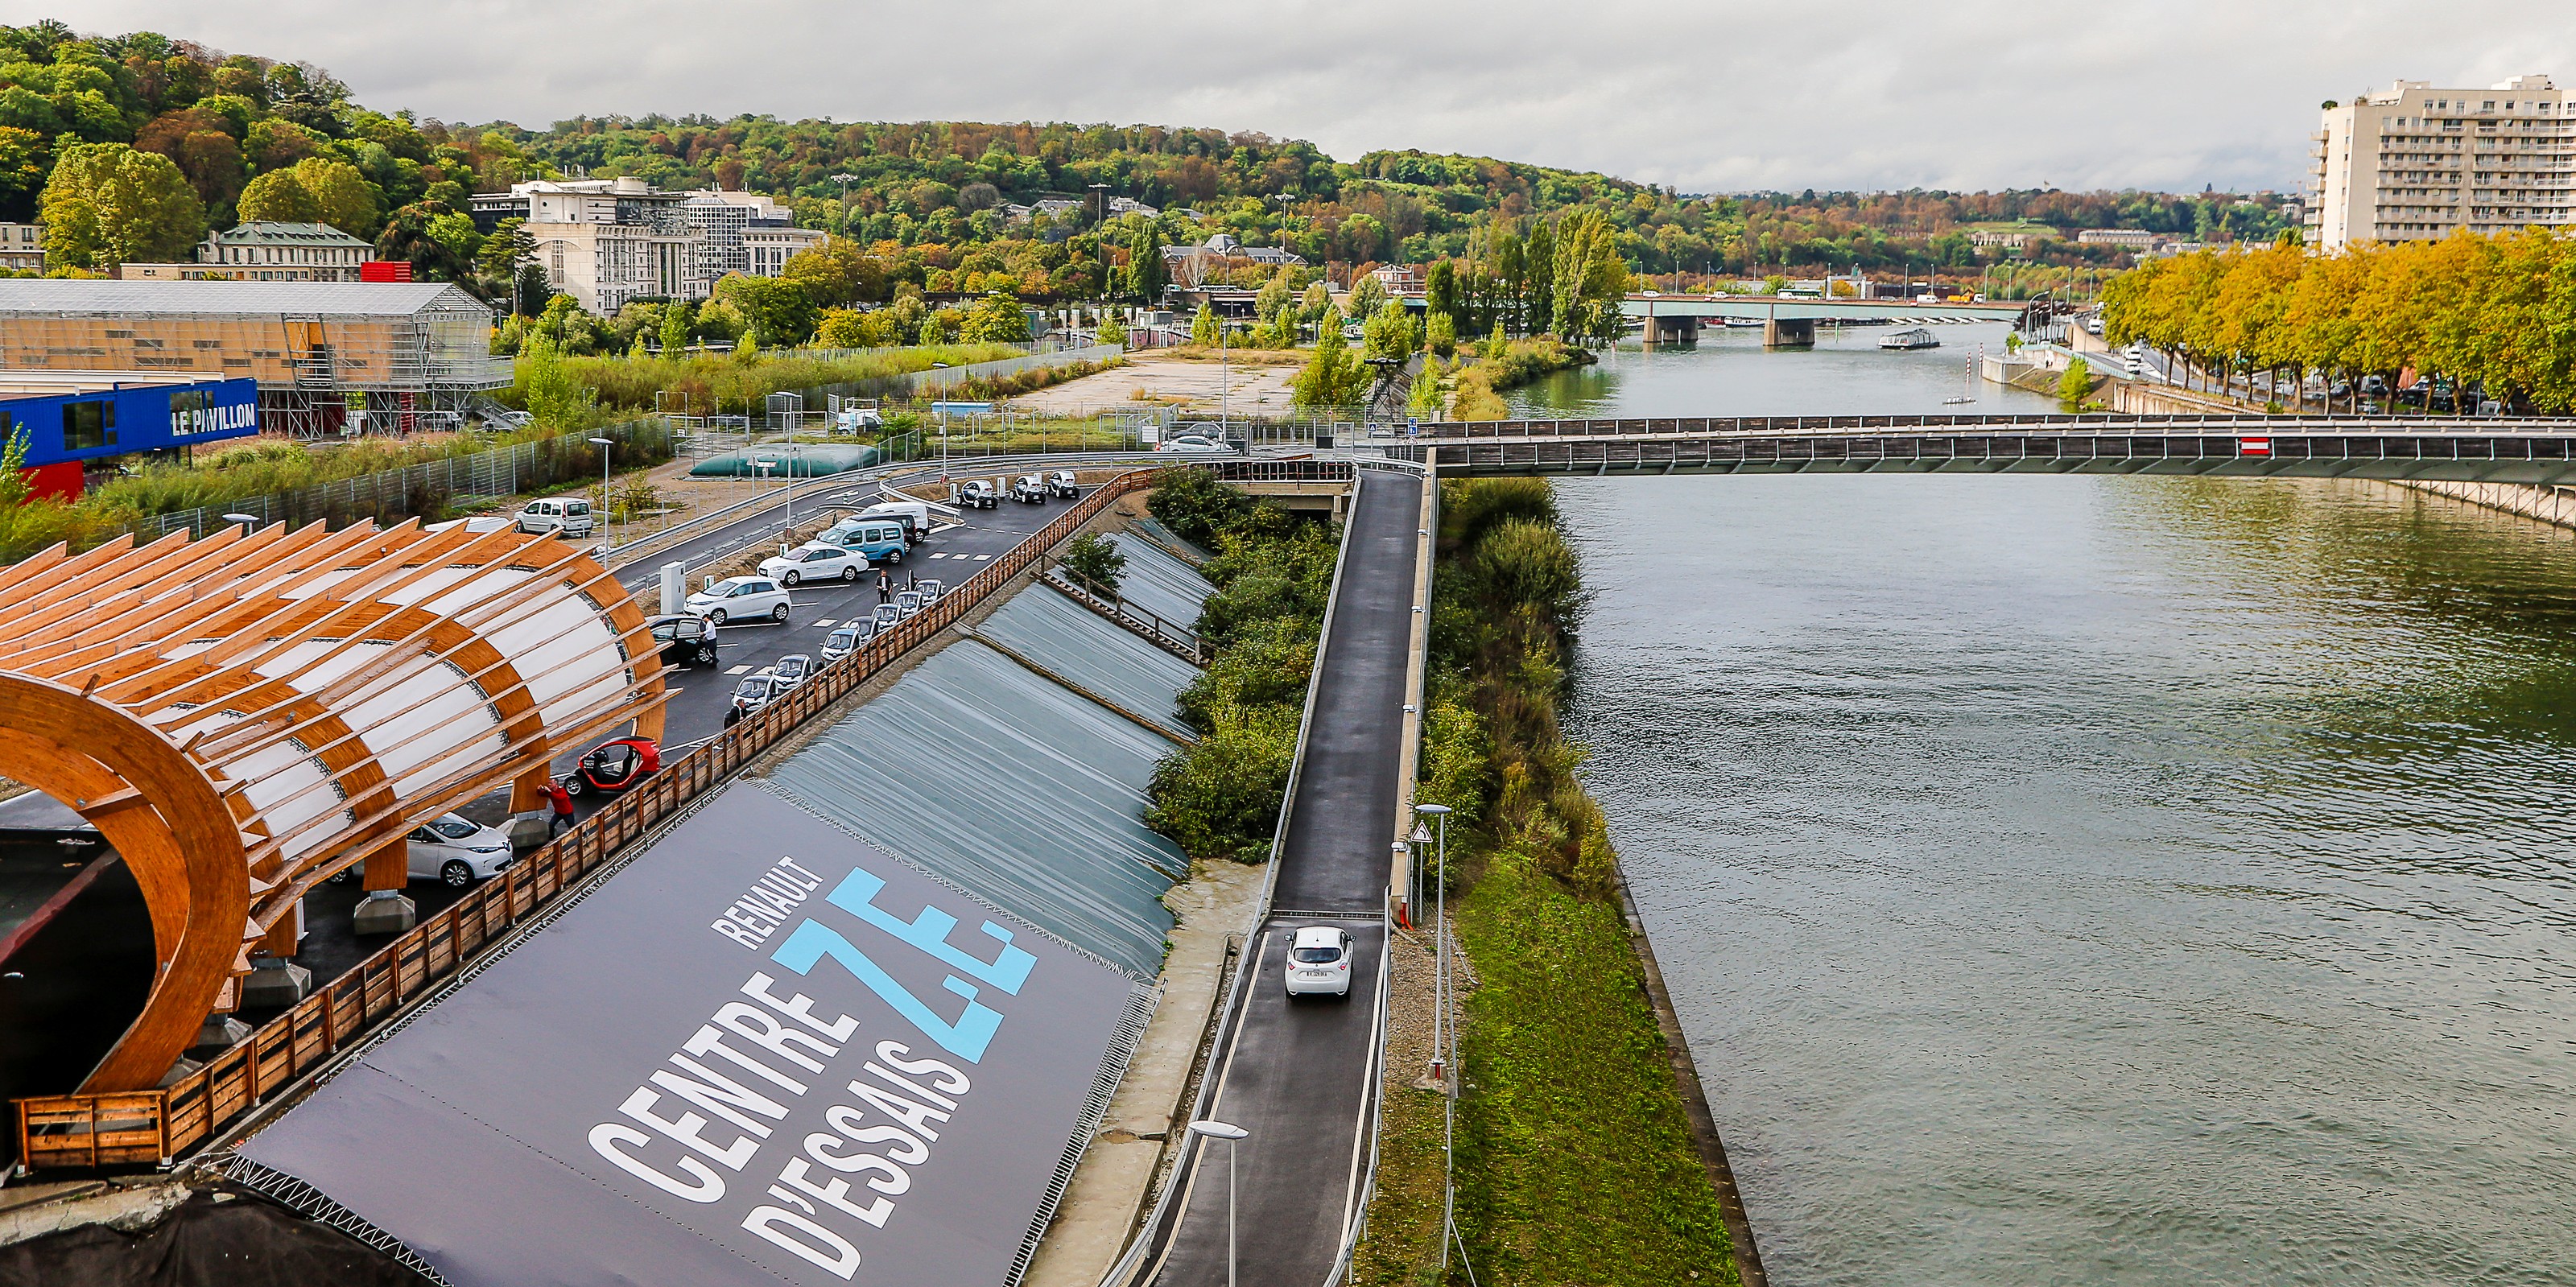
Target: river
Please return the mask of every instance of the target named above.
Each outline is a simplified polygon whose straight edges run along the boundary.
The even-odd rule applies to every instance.
[[[1585,625],[1572,718],[1705,1080],[1772,1277],[1780,1286],[1983,1284],[2576,1283],[2576,1077],[2576,895],[2567,811],[2576,777],[2576,534],[2368,482],[2073,476],[1820,475],[1561,480],[1596,602]],[[1935,354],[1877,354],[1866,331],[1812,353],[1766,354],[1742,331],[1690,351],[1635,352],[1518,395],[1524,414],[1649,415],[1942,410],[1965,356],[1958,332]],[[1978,410],[2049,405],[1983,386]]]

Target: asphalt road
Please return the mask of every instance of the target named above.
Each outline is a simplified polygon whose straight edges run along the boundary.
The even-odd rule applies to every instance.
[[[1382,912],[1401,751],[1401,724],[1421,481],[1364,471],[1295,799],[1291,803],[1272,915],[1258,933],[1238,1007],[1221,1036],[1208,1115],[1250,1131],[1234,1148],[1236,1281],[1249,1287],[1321,1287],[1357,1202],[1374,1102],[1369,1092],[1379,1015],[1374,986],[1384,949]],[[1228,1255],[1228,1146],[1200,1144],[1187,1159],[1182,1191],[1157,1237],[1150,1282],[1166,1287],[1205,1287],[1226,1282]],[[1352,997],[1287,999],[1280,969],[1295,928],[1328,923],[1348,928],[1356,939]]]

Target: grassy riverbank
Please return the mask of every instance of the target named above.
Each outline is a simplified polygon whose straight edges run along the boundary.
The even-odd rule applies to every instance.
[[[1452,928],[1467,960],[1455,1161],[1459,1245],[1450,1257],[1450,1283],[1515,1283],[1722,1284],[1738,1280],[1717,1197],[1701,1164],[1616,897],[1616,861],[1601,813],[1573,775],[1582,755],[1559,731],[1569,645],[1584,605],[1579,563],[1559,531],[1552,492],[1541,479],[1446,483],[1432,634],[1432,672],[1419,799],[1451,804]],[[1378,1194],[1352,1279],[1363,1284],[1436,1283],[1441,1275],[1441,1098],[1404,1086],[1415,1068],[1391,1068]]]
[[[1472,347],[1479,358],[1455,373],[1452,418],[1460,420],[1509,419],[1509,409],[1499,393],[1554,373],[1598,361],[1591,351],[1550,338],[1497,341],[1488,340]]]

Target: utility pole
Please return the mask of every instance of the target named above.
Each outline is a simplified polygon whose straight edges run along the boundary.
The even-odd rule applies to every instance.
[[[846,238],[848,234],[849,194],[849,185],[860,180],[858,176],[846,173],[837,173],[831,176],[832,181],[840,185],[841,191],[840,214],[840,235]]]

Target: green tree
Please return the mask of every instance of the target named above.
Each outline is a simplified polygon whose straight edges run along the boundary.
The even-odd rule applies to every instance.
[[[1454,315],[1446,312],[1434,312],[1428,316],[1425,328],[1425,346],[1433,353],[1444,359],[1454,355],[1457,345]]]
[[[675,300],[665,306],[661,320],[660,341],[662,355],[675,359],[685,353],[691,340],[692,305],[687,300]]]
[[[236,203],[237,217],[244,223],[268,222],[301,223],[322,223],[322,207],[312,192],[304,186],[300,175],[291,167],[267,172],[252,179],[243,189]]]
[[[44,137],[31,130],[0,125],[0,220],[29,221],[35,216],[37,199],[43,187],[50,149]]]
[[[1022,342],[1031,338],[1026,311],[1017,299],[1007,294],[996,293],[979,300],[969,311],[960,329],[960,338],[969,342]]]
[[[1355,405],[1365,389],[1369,371],[1347,347],[1341,332],[1342,319],[1338,311],[1329,307],[1319,325],[1319,340],[1307,363],[1292,382],[1292,400],[1299,407],[1321,410]]]
[[[1273,274],[1263,285],[1255,299],[1256,317],[1263,323],[1272,322],[1288,310],[1291,300],[1287,274],[1284,269]]]
[[[757,278],[737,274],[725,278],[717,287],[717,296],[744,317],[752,332],[761,342],[773,346],[794,346],[809,339],[819,318],[819,308],[800,283],[780,278]]]
[[[1456,262],[1445,257],[1431,264],[1426,276],[1425,287],[1426,317],[1447,317],[1450,321],[1453,336],[1461,305]]]
[[[40,201],[42,220],[47,226],[47,256],[50,261],[86,268],[105,269],[127,262],[168,262],[183,259],[205,230],[204,207],[179,168],[167,157],[111,143],[75,143],[63,148]]]
[[[1389,299],[1363,323],[1363,357],[1368,360],[1389,359],[1400,361],[1409,359],[1418,347],[1418,337],[1408,309],[1400,302]]]
[[[534,238],[525,230],[525,219],[514,216],[499,221],[493,233],[487,237],[477,255],[477,264],[483,275],[501,281],[510,281],[515,275],[519,265],[530,261],[534,254]]]
[[[819,245],[795,253],[782,268],[782,277],[799,282],[820,307],[839,307],[883,297],[887,278],[885,265],[865,251],[857,242],[833,235]]]
[[[313,157],[298,161],[291,170],[295,179],[311,197],[318,215],[315,220],[360,238],[372,238],[378,226],[379,206],[375,191],[356,167],[342,161]]]
[[[1374,316],[1388,300],[1388,295],[1382,280],[1373,273],[1359,275],[1352,284],[1344,303],[1347,314],[1364,320]]]
[[[2075,358],[2061,375],[2057,390],[2061,407],[2068,411],[2079,411],[2091,390],[2092,382],[2088,364],[2084,358]]]
[[[1061,561],[1066,570],[1083,583],[1105,592],[1114,593],[1118,589],[1127,561],[1115,543],[1095,532],[1081,535],[1068,545]]]
[[[1425,358],[1422,369],[1414,378],[1408,394],[1408,412],[1416,419],[1430,420],[1439,418],[1443,403],[1441,388],[1442,367],[1438,357]],[[1443,314],[1439,317],[1445,322],[1447,315]]]
[[[1130,294],[1149,303],[1161,297],[1168,282],[1163,253],[1165,244],[1158,228],[1149,222],[1138,228],[1130,245],[1130,260],[1127,277]]]
[[[1553,310],[1553,327],[1562,338],[1577,344],[1606,345],[1616,340],[1623,323],[1618,307],[1629,286],[1629,274],[1618,248],[1616,231],[1598,208],[1582,207],[1562,216],[1556,229]]]
[[[1213,346],[1218,342],[1220,329],[1219,321],[1210,304],[1202,303],[1193,319],[1192,326],[1192,344],[1203,346]]]
[[[1300,298],[1299,307],[1300,321],[1313,322],[1323,317],[1325,313],[1333,307],[1329,286],[1322,279],[1312,282]]]

